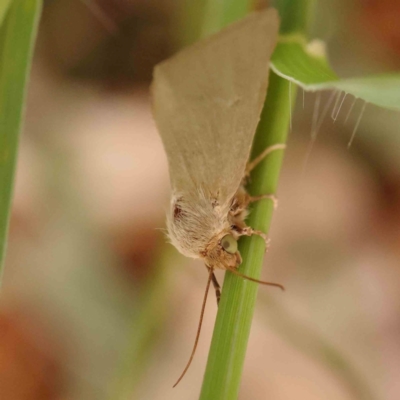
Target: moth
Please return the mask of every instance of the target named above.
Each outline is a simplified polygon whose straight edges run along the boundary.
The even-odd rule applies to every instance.
[[[253,13],[216,34],[198,42],[155,67],[152,86],[153,114],[167,154],[172,192],[170,209],[167,215],[167,224],[169,240],[184,256],[203,259],[209,274],[197,336],[191,357],[178,383],[190,365],[197,343],[208,290],[212,281],[215,288],[218,302],[220,297],[220,287],[214,275],[214,270],[223,269],[255,282],[281,286],[257,280],[239,273],[236,268],[242,263],[237,241],[242,236],[260,235],[266,240],[265,234],[246,225],[245,220],[249,203],[265,198],[274,199],[273,193],[251,198],[244,188],[245,179],[253,168],[272,151],[282,150],[285,145],[277,144],[268,148],[249,164],[249,158],[253,139],[267,92],[270,58],[277,41],[279,22],[278,14],[273,8],[261,12]]]

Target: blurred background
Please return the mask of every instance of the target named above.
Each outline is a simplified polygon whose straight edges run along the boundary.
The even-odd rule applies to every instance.
[[[199,346],[191,369],[177,388],[171,389],[188,359],[194,339],[207,275],[202,263],[182,258],[166,243],[162,230],[170,196],[166,158],[151,115],[149,89],[153,66],[199,35],[198,0],[46,0],[43,12],[29,89],[25,126],[22,134],[6,264],[0,306],[0,398],[10,400],[193,399],[199,394],[216,312],[214,293],[210,295]],[[285,294],[270,288],[260,288],[239,398],[252,400],[327,399],[400,399],[400,115],[368,104],[350,150],[346,148],[363,104],[346,98],[334,123],[329,111],[310,153],[310,135],[316,95],[300,91],[278,192],[279,202],[270,234],[272,244],[265,260],[263,278],[285,284]],[[327,41],[331,63],[341,77],[400,70],[400,3],[396,0],[319,1],[312,35]],[[321,96],[321,104],[327,104],[330,93]]]

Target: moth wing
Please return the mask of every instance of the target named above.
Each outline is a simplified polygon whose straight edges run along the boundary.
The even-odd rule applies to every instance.
[[[181,194],[193,194],[202,191],[224,203],[231,199],[240,185],[250,153],[252,143],[267,91],[269,67],[269,61],[277,40],[279,22],[277,13],[273,8],[265,11],[254,13],[214,35],[195,44],[156,66],[152,86],[153,112],[168,158],[172,190]]]

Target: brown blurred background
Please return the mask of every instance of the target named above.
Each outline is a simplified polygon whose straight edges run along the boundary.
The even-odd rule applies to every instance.
[[[169,192],[166,158],[151,116],[148,87],[154,65],[197,36],[196,13],[200,0],[47,0],[43,11],[30,84],[25,124],[21,143],[8,250],[0,307],[0,398],[10,400],[194,399],[199,394],[217,307],[210,297],[198,352],[188,374],[176,389],[171,388],[186,362],[192,345],[207,277],[201,263],[181,258],[165,242],[162,230]],[[400,115],[368,105],[351,148],[346,147],[363,103],[357,102],[345,123],[353,99],[347,97],[335,123],[328,113],[305,166],[316,94],[305,93],[303,109],[301,89],[279,187],[279,203],[270,235],[273,242],[265,261],[264,278],[285,284],[285,294],[261,287],[249,344],[240,397],[247,400],[338,399],[400,399]],[[327,41],[331,63],[342,77],[400,69],[400,6],[397,0],[319,1],[313,34]],[[329,93],[322,95],[322,105],[328,101]]]

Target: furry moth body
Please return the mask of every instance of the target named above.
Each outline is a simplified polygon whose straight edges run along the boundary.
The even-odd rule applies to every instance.
[[[214,35],[193,45],[155,67],[152,86],[153,114],[167,154],[172,191],[171,206],[167,216],[168,235],[172,244],[185,256],[203,259],[209,271],[208,289],[212,281],[219,297],[219,287],[213,272],[216,268],[228,270],[240,275],[236,270],[242,261],[237,246],[237,239],[242,235],[263,234],[247,226],[245,222],[248,204],[253,200],[244,190],[243,181],[250,168],[248,163],[253,139],[267,92],[270,57],[277,41],[279,22],[276,10],[271,9],[254,13]],[[284,146],[277,145],[265,152],[279,148]],[[197,335],[194,350],[198,339]]]

